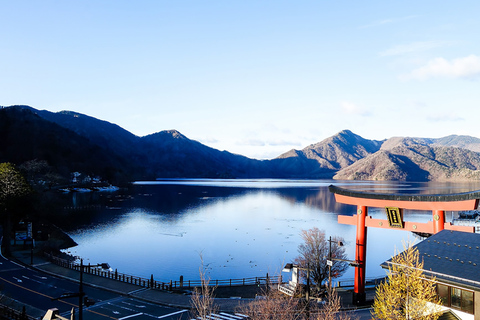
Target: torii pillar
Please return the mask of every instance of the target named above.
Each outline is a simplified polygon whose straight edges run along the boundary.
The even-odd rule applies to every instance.
[[[467,232],[474,232],[474,226],[455,226],[450,223],[445,223],[445,211],[464,211],[477,209],[480,197],[480,190],[466,193],[432,195],[424,194],[386,194],[362,192],[345,189],[330,185],[329,189],[335,196],[336,202],[357,206],[357,214],[352,216],[338,215],[338,223],[356,225],[356,246],[355,261],[359,264],[355,268],[353,303],[359,305],[365,303],[365,279],[367,232],[367,227],[372,227],[410,231],[415,232],[434,234],[445,229]],[[427,210],[432,211],[432,221],[425,223],[403,221],[402,209],[417,210]],[[373,219],[368,214],[368,207],[385,207],[389,220]]]

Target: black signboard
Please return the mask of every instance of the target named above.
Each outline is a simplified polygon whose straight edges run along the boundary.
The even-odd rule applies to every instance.
[[[397,228],[404,228],[403,219],[403,214],[402,209],[401,209],[397,207],[386,207],[386,211],[390,227]]]

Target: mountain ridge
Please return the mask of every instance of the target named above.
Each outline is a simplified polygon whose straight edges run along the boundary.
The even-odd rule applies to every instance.
[[[110,171],[134,179],[177,178],[259,178],[340,179],[426,181],[432,181],[480,180],[480,139],[474,137],[454,135],[438,138],[394,137],[383,140],[368,140],[348,130],[343,130],[332,136],[299,150],[292,149],[270,160],[258,160],[209,147],[187,137],[175,129],[161,131],[141,137],[135,135],[115,124],[73,111],[52,112],[44,110],[38,110],[28,106],[11,106],[0,108],[0,122],[3,141],[0,145],[0,161],[9,161],[19,164],[23,161],[39,158],[56,167],[61,166],[63,172],[79,167],[89,171],[93,174],[101,174],[102,165],[93,163],[82,152],[92,149],[96,160],[108,164]],[[52,149],[47,143],[38,140],[39,136],[56,142],[57,147]],[[68,147],[72,142],[78,150]],[[26,143],[30,139],[38,144]]]

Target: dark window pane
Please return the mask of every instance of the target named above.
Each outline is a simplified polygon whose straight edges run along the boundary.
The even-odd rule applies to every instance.
[[[446,306],[449,306],[449,287],[445,285],[439,284],[437,284],[437,293],[440,299],[442,304]]]
[[[451,288],[451,306],[456,308],[461,309],[461,292],[462,290],[458,288]]]
[[[462,308],[461,306],[462,311],[464,311],[473,314],[474,303],[473,302],[473,292],[462,290]]]

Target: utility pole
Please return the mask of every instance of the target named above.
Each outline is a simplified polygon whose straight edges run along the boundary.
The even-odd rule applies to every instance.
[[[331,269],[333,264],[332,257],[332,240],[330,235],[329,238],[329,258],[327,262],[329,269],[329,285],[330,289],[332,285],[331,278]]]
[[[79,320],[83,320],[83,301],[85,294],[83,290],[83,259],[81,259],[80,262],[80,269],[79,288],[79,306],[78,304],[79,310]]]
[[[52,298],[52,300],[57,300],[67,298],[72,298],[77,297],[79,298],[78,309],[79,320],[83,320],[83,310],[84,304],[87,308],[95,303],[95,301],[88,298],[83,290],[83,276],[84,270],[83,259],[80,259],[80,263],[79,268],[80,266],[79,287],[79,291],[74,293],[65,293],[56,298]],[[93,266],[97,267],[101,267],[105,269],[109,269],[111,267],[106,263],[98,264]],[[91,267],[90,265],[89,263],[89,267]]]

